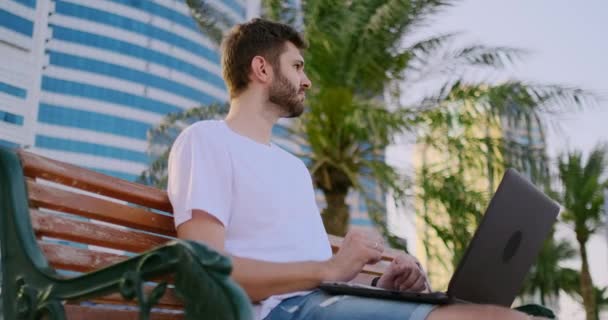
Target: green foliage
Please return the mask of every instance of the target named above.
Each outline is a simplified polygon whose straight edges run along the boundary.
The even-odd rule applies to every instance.
[[[595,317],[599,320],[600,312],[605,310],[608,311],[608,287],[598,288],[599,287],[594,287],[596,301]]]
[[[605,212],[604,207],[605,198],[604,193],[608,185],[608,181],[605,177],[607,165],[607,146],[597,145],[584,162],[581,151],[573,151],[561,156],[558,163],[559,175],[563,188],[560,199],[564,209],[562,216],[563,221],[573,227],[579,247],[581,262],[580,291],[588,320],[596,319],[597,309],[597,299],[592,278],[589,270],[587,249],[586,245],[591,235],[595,233],[604,223]]]
[[[557,298],[560,292],[563,291],[571,295],[579,292],[579,272],[570,268],[561,267],[561,263],[574,258],[578,255],[576,251],[569,242],[562,240],[554,240],[553,234],[544,244],[535,264],[529,272],[521,293],[532,296],[536,294],[539,295],[541,304],[546,305],[546,298]]]
[[[476,227],[480,222],[484,208],[483,205],[487,202],[486,195],[482,192],[477,191],[469,186],[462,174],[457,173],[447,174],[444,172],[436,172],[432,173],[427,171],[427,174],[421,183],[423,192],[422,197],[423,201],[435,201],[436,206],[432,207],[438,211],[445,213],[447,219],[442,219],[436,215],[424,215],[423,219],[435,232],[447,248],[452,252],[451,262],[453,269],[457,266],[463,255],[474,233]]]
[[[605,146],[598,146],[591,152],[585,164],[583,161],[581,152],[575,151],[569,153],[561,156],[559,160],[559,173],[563,186],[563,193],[560,200],[565,209],[562,217],[564,221],[573,225],[577,238],[582,243],[586,243],[591,235],[603,224],[604,210],[604,191],[608,186],[608,180],[604,177],[608,163],[607,162],[607,150]]]

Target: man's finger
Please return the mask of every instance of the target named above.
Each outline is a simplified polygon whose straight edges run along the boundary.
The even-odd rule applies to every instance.
[[[403,279],[402,280],[404,281],[409,277],[413,270],[410,268],[405,264],[400,264],[396,266],[398,270],[398,271],[402,276]]]
[[[382,252],[374,249],[370,249],[369,251],[368,249],[368,264],[374,264],[379,262],[382,258]]]
[[[395,264],[390,264],[387,269],[384,273],[383,275],[387,281],[392,283],[395,279],[401,275],[401,271],[399,270],[398,266],[394,265]]]
[[[424,277],[420,277],[415,283],[415,284],[410,287],[409,290],[412,291],[417,292],[421,292],[425,290],[426,288],[426,282]]]
[[[420,271],[416,268],[412,268],[410,273],[406,280],[402,282],[401,287],[405,289],[409,289],[410,288],[415,284],[418,279],[422,277],[422,275]]]
[[[412,271],[412,269],[402,266],[400,269],[400,275],[397,277],[396,278],[394,282],[394,287],[398,289],[400,288],[402,284],[404,284],[411,275]]]
[[[401,265],[405,263],[406,257],[403,255],[398,255],[394,258],[393,263],[394,263],[398,265]]]

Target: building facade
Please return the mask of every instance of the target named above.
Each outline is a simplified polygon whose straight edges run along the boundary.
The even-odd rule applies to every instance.
[[[222,79],[218,46],[201,33],[183,0],[9,0],[0,2],[0,56],[4,62],[0,68],[0,142],[4,145],[26,147],[37,153],[132,181],[147,167],[150,160],[147,154],[147,130],[159,122],[164,115],[204,104],[227,101],[228,95]],[[247,13],[246,2],[238,0],[214,0],[209,3],[224,14],[230,22],[235,23],[245,20]]]

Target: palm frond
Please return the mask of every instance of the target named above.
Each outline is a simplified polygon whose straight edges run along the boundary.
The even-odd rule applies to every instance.
[[[236,23],[236,21],[232,20],[227,14],[214,7],[209,1],[199,0],[186,0],[186,4],[188,5],[191,15],[197,23],[201,31],[211,39],[218,47],[222,40],[223,34],[228,28]]]

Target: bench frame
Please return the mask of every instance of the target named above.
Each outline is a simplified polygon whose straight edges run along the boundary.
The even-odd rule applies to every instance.
[[[167,282],[161,282],[147,296],[143,289],[143,283],[164,276],[174,276],[176,293],[184,302],[186,319],[218,318],[227,319],[252,319],[251,305],[245,292],[229,277],[232,267],[229,259],[200,243],[180,240],[173,240],[162,246],[102,269],[68,279],[61,277],[50,265],[38,245],[31,224],[25,178],[20,160],[15,152],[0,147],[0,235],[2,270],[2,308],[5,319],[39,319],[46,315],[51,319],[66,319],[66,308],[79,308],[75,306],[62,304],[66,300],[83,300],[116,292],[127,300],[137,299],[141,319],[149,319],[151,308],[165,292]]]

